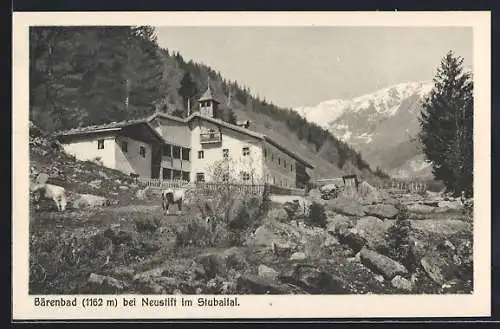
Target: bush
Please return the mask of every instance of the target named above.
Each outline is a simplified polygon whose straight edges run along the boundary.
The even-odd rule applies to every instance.
[[[418,266],[411,238],[411,223],[409,219],[409,214],[408,209],[403,205],[399,204],[396,206],[398,209],[398,213],[396,216],[396,220],[394,225],[390,227],[387,233],[388,247],[388,256],[393,259],[403,264],[410,272],[414,272]]]
[[[309,215],[306,222],[308,225],[313,226],[324,228],[326,227],[327,223],[327,218],[324,207],[321,203],[314,202],[310,205],[309,210]]]

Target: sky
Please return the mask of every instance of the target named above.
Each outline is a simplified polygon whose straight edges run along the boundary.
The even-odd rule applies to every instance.
[[[251,89],[253,93],[279,106],[286,107],[311,106],[330,99],[348,99],[378,90],[394,84],[413,81],[424,81],[432,79],[442,58],[450,49],[463,58],[465,66],[472,67],[472,28],[461,27],[300,27],[156,27],[160,46],[180,53],[186,61],[191,60],[208,65],[225,77]]]

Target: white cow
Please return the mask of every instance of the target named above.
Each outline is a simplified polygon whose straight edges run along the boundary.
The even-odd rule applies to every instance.
[[[178,206],[178,210],[182,212],[182,204],[185,199],[186,190],[184,188],[180,188],[176,189],[169,188],[169,189],[162,190],[161,194],[162,202],[162,207],[165,212],[166,210],[166,214],[169,214],[169,206],[172,204],[177,204]]]
[[[65,188],[56,185],[48,184],[36,184],[31,187],[31,191],[33,192],[33,199],[35,203],[38,203],[41,198],[50,199],[54,201],[59,212],[65,211],[67,204],[67,197]]]

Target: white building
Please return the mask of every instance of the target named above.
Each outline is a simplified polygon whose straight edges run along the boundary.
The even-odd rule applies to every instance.
[[[158,112],[145,119],[122,122],[115,122],[108,124],[74,129],[57,134],[59,139],[67,152],[82,160],[100,160],[104,166],[146,178],[157,178],[167,180],[183,180],[193,182],[223,180],[229,180],[252,184],[268,183],[273,185],[287,187],[302,187],[309,178],[305,168],[314,168],[299,155],[285,148],[267,136],[248,129],[249,123],[234,125],[217,118],[218,102],[213,98],[210,86],[199,100],[200,111],[192,114],[185,119]]]

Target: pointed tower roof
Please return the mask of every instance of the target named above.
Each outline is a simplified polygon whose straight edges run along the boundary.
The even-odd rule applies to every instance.
[[[210,77],[208,80],[208,87],[204,94],[200,97],[199,101],[213,101],[218,103],[218,102],[214,97],[212,94],[212,92],[210,84]]]

